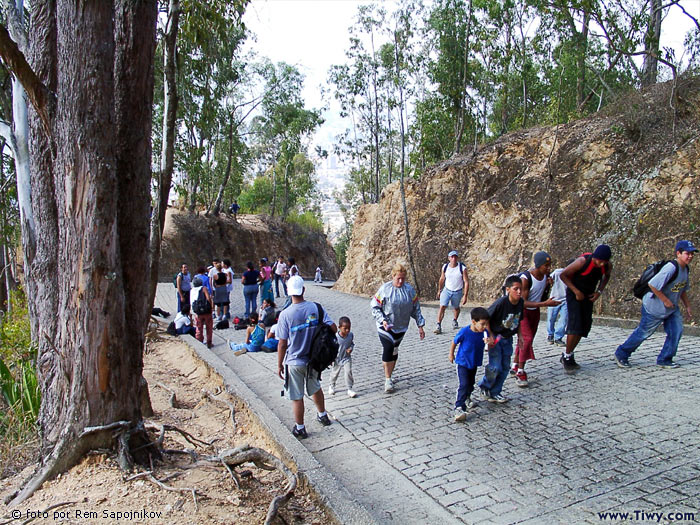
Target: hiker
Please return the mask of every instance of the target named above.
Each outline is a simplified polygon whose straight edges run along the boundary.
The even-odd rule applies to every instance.
[[[449,262],[443,265],[438,285],[437,296],[440,302],[437,320],[437,325],[434,334],[442,334],[441,323],[446,309],[450,304],[454,310],[454,316],[452,325],[455,330],[459,328],[458,319],[460,312],[460,299],[462,305],[466,304],[469,290],[469,280],[466,266],[460,262],[458,252],[453,250],[448,253],[448,258]]]
[[[231,266],[231,259],[223,259],[222,263],[222,267],[223,271],[227,274],[227,289],[230,295],[233,289],[233,280],[235,275],[233,270]],[[230,320],[230,312],[228,317]]]
[[[261,275],[254,267],[252,261],[248,261],[246,264],[247,270],[242,274],[241,281],[243,288],[243,292],[245,303],[245,316],[246,318],[253,312],[257,310],[257,298],[259,289],[258,285],[261,281]]]
[[[485,368],[484,375],[479,383],[482,397],[490,402],[504,403],[509,400],[501,394],[503,385],[508,375],[513,347],[512,338],[517,332],[523,313],[524,302],[522,298],[522,283],[518,274],[508,275],[505,281],[505,288],[506,294],[498,299],[488,308],[489,320],[487,344],[488,348],[488,363]]]
[[[338,330],[336,337],[339,344],[338,354],[333,364],[330,379],[330,383],[328,391],[329,395],[334,395],[336,391],[335,388],[341,369],[344,371],[345,383],[348,397],[353,398],[357,395],[353,389],[354,381],[352,370],[352,353],[354,349],[354,336],[351,331],[351,322],[348,317],[344,316],[339,318],[338,325]]]
[[[295,258],[291,257],[289,257],[288,262],[288,278],[290,278],[293,276],[299,275],[299,269],[295,262]]]
[[[189,293],[191,289],[191,276],[188,271],[188,265],[183,263],[181,269],[176,278],[177,298],[177,311],[180,312],[183,304],[189,304]]]
[[[234,200],[232,204],[230,205],[229,210],[229,214],[233,215],[234,220],[238,219],[237,218],[237,214],[240,209],[240,207],[237,202],[237,200]]]
[[[230,300],[228,288],[228,281],[229,275],[223,271],[223,267],[220,263],[218,268],[221,270],[216,275],[213,282],[214,286],[214,290],[213,297],[217,315],[216,322],[217,322],[230,318],[229,310]]]
[[[318,265],[315,271],[315,275],[314,280],[315,283],[322,283],[323,279],[322,278],[322,269],[320,265]]]
[[[235,344],[229,339],[227,340],[227,344],[234,354],[238,356],[248,352],[259,352],[265,339],[265,330],[263,325],[259,320],[259,316],[257,312],[252,312],[249,317],[249,325],[246,330],[246,336],[245,343],[241,344]]]
[[[558,306],[558,302],[552,299],[546,299],[546,295],[551,287],[552,282],[550,278],[551,266],[551,258],[547,252],[539,251],[533,255],[533,267],[521,274],[522,291],[521,296],[524,301],[524,309],[518,332],[518,340],[514,356],[514,361],[511,373],[515,375],[517,387],[525,387],[529,384],[525,370],[526,361],[535,359],[533,346],[533,342],[539,325],[540,317],[540,307]]]
[[[568,314],[566,347],[560,359],[566,373],[572,373],[581,367],[576,363],[573,353],[581,338],[588,336],[592,325],[593,303],[598,299],[608,283],[612,271],[611,256],[611,250],[608,245],[600,244],[593,252],[581,255],[565,268],[560,277],[567,287],[566,298]]]
[[[396,263],[392,270],[392,280],[381,285],[377,292],[371,301],[372,313],[376,323],[379,337],[383,350],[382,357],[385,379],[384,392],[388,394],[395,391],[392,375],[398,358],[398,348],[407,331],[411,317],[415,318],[421,341],[425,336],[424,328],[425,323],[416,291],[410,284],[406,283],[407,269],[400,263]]]
[[[267,258],[264,257],[260,259],[260,272],[262,280],[260,284],[260,295],[261,301],[265,299],[272,301],[274,300],[274,296],[272,288],[272,268],[269,266]]]
[[[289,278],[288,291],[293,303],[281,313],[277,324],[276,333],[278,341],[278,376],[285,381],[285,390],[287,397],[291,400],[295,424],[291,433],[300,440],[308,437],[304,422],[304,389],[313,400],[317,409],[317,421],[324,426],[329,426],[331,422],[325,409],[325,401],[317,370],[308,366],[311,343],[320,322],[331,326],[333,333],[337,332],[337,327],[324,309],[323,319],[318,319],[319,313],[317,305],[304,299],[304,280],[298,275]]]
[[[550,297],[560,303],[558,305],[548,307],[547,315],[548,319],[547,324],[547,343],[562,347],[566,347],[566,343],[563,339],[565,333],[568,317],[568,313],[566,301],[566,286],[561,280],[560,276],[565,268],[557,268],[552,274],[553,283],[551,288]]]
[[[199,277],[202,281],[204,287],[205,286],[212,295],[213,293],[213,289],[208,276],[206,268],[202,267],[198,267],[196,272],[195,277]]]
[[[276,298],[280,297],[279,288],[280,280],[283,287],[284,295],[287,296],[286,278],[287,270],[287,266],[282,256],[279,256],[278,259],[273,268],[274,273]]]
[[[681,240],[676,243],[675,250],[676,260],[667,262],[661,269],[648,283],[650,292],[644,295],[641,310],[641,318],[638,326],[625,342],[616,349],[614,356],[617,365],[622,368],[630,368],[629,357],[638,347],[655,332],[659,325],[663,324],[666,337],[664,344],[656,359],[657,365],[663,368],[679,368],[678,364],[673,361],[683,332],[683,319],[678,305],[679,301],[683,302],[688,318],[692,315],[691,307],[687,295],[689,287],[689,264],[693,259],[694,253],[698,251],[691,241]]]
[[[488,339],[488,328],[490,316],[487,310],[481,307],[477,307],[471,310],[471,320],[469,325],[461,329],[451,343],[449,358],[450,362],[455,364],[458,380],[458,386],[454,408],[454,422],[466,421],[467,410],[473,410],[477,404],[471,397],[474,387],[477,368],[483,364],[483,354],[485,343]]]
[[[204,327],[206,327],[207,333],[207,347],[212,349],[213,327],[213,319],[212,314],[214,307],[212,297],[207,289],[203,284],[203,280],[198,276],[192,280],[192,288],[190,291],[190,302],[192,310],[195,314],[196,332],[195,337],[199,342],[204,342]],[[200,302],[200,293],[201,291],[202,297]],[[197,307],[201,304],[201,308]]]
[[[208,273],[209,280],[212,287],[214,286],[215,280],[218,273],[222,271],[222,264],[221,260],[217,259],[213,259],[212,264],[209,268]]]

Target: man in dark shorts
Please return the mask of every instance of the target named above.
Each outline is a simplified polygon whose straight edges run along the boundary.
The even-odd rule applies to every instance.
[[[612,269],[611,259],[611,250],[608,245],[602,244],[597,247],[593,253],[583,254],[566,267],[561,274],[561,279],[567,287],[566,296],[568,315],[566,348],[560,359],[566,373],[572,373],[580,367],[575,361],[573,353],[581,338],[588,336],[592,325],[593,304],[600,296],[609,281]]]

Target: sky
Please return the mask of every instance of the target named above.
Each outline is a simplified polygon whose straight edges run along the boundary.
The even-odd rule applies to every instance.
[[[266,56],[274,62],[284,61],[297,66],[306,77],[304,95],[308,107],[321,108],[324,103],[321,97],[321,86],[325,85],[330,65],[345,63],[345,51],[349,43],[349,27],[355,19],[358,6],[372,1],[346,0],[252,0],[246,10],[243,21],[257,36],[257,42],[250,45],[262,56]],[[661,47],[670,46],[676,49],[676,57],[681,55],[686,32],[692,27],[692,22],[677,8],[673,8],[662,25]],[[323,114],[327,122],[318,130],[313,145],[320,145],[325,149],[330,150],[336,136],[344,131],[347,125],[338,115],[338,107],[334,104]],[[700,0],[684,0],[680,3],[695,19],[700,19]],[[386,0],[381,2],[389,12],[393,10],[394,1]]]

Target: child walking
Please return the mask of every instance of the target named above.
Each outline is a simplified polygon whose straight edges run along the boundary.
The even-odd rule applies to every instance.
[[[450,347],[450,362],[455,363],[458,380],[458,386],[454,412],[454,420],[458,422],[465,421],[467,416],[467,410],[475,408],[476,404],[471,398],[475,383],[477,367],[482,365],[485,341],[488,335],[485,331],[488,327],[490,316],[488,311],[480,306],[471,310],[471,321],[469,325],[461,329],[455,337]],[[455,350],[459,344],[459,348],[455,356]]]
[[[339,318],[338,329],[336,336],[339,346],[338,356],[333,364],[330,378],[329,395],[335,395],[335,387],[341,368],[344,370],[345,381],[347,390],[347,394],[351,399],[357,396],[353,390],[354,380],[353,381],[351,354],[354,348],[354,337],[351,331],[351,322],[349,318],[344,316]]]

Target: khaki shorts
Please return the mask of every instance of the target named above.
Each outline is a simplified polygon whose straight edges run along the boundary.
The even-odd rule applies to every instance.
[[[310,397],[322,388],[319,380],[317,371],[311,369],[307,366],[290,366],[287,367],[289,376],[286,389],[286,396],[293,401],[302,399],[304,395],[304,386],[307,393]]]

